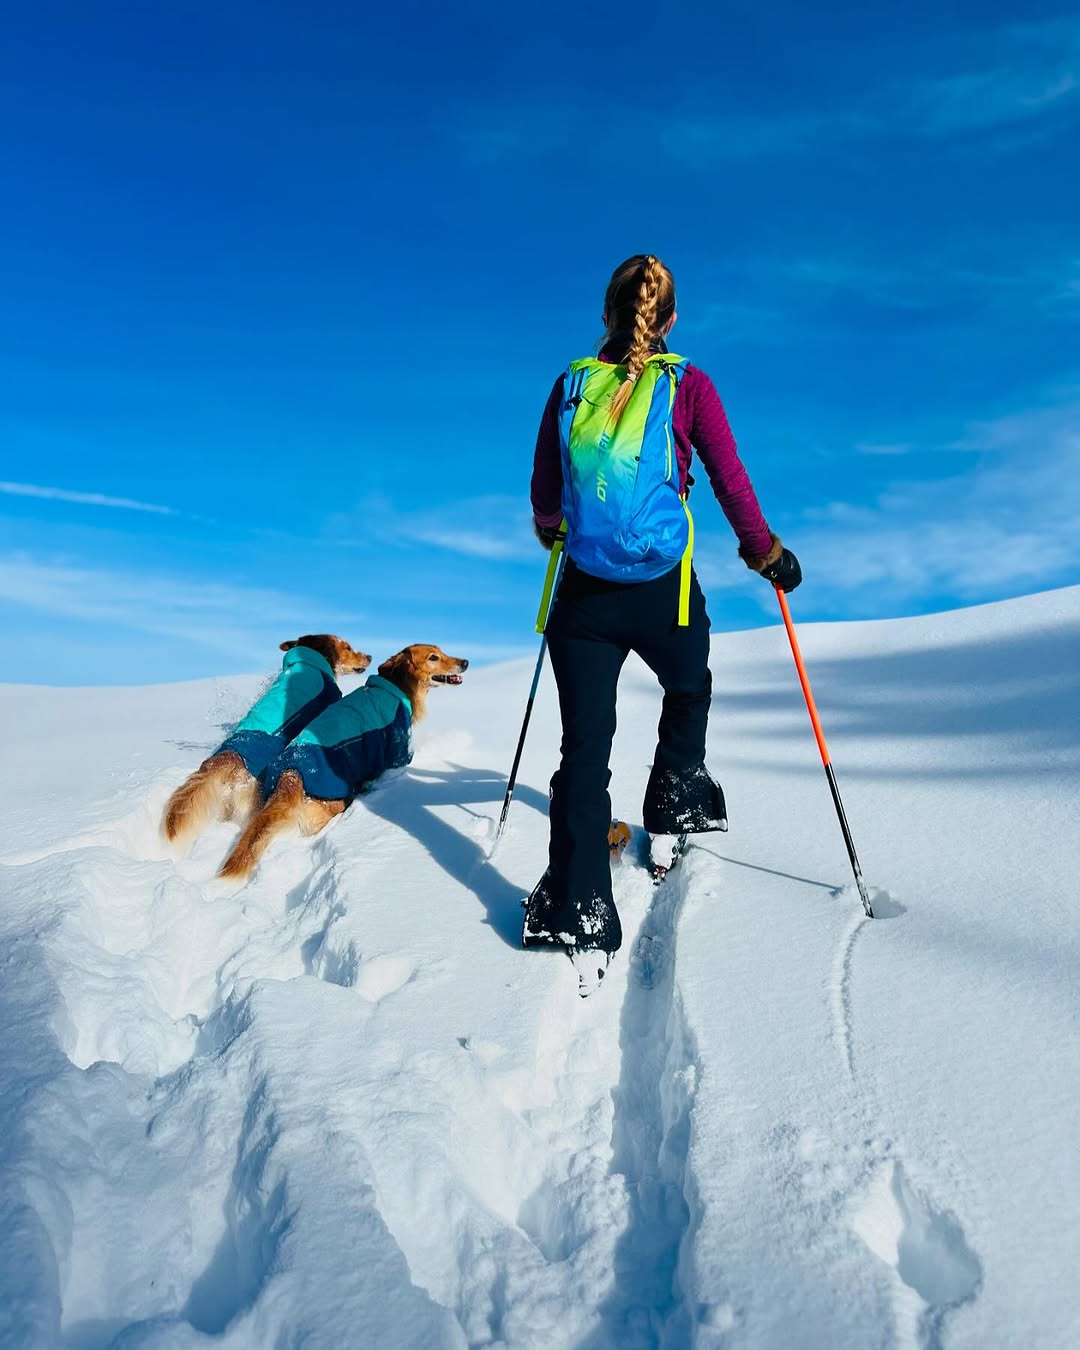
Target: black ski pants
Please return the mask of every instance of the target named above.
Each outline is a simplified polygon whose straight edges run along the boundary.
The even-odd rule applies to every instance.
[[[616,691],[621,669],[630,651],[636,652],[656,674],[664,692],[653,771],[654,777],[667,769],[679,777],[703,766],[711,687],[709,666],[709,620],[696,574],[691,579],[689,626],[677,626],[680,566],[652,581],[628,585],[600,580],[580,571],[568,560],[546,630],[562,717],[561,765],[551,781],[548,887],[557,907],[575,907],[597,898],[611,906],[611,881],[607,834],[611,816],[609,755],[616,726]]]

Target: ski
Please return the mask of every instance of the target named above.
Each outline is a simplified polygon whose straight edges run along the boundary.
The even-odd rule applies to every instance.
[[[599,949],[567,949],[566,953],[577,975],[579,998],[586,999],[600,988],[611,960],[610,954]]]
[[[678,835],[653,836],[650,842],[650,852],[648,868],[653,884],[658,885],[664,880],[676,865],[688,848],[688,835],[683,833]]]

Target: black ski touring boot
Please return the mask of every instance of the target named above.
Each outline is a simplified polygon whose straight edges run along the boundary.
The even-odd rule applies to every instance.
[[[522,941],[525,948],[549,946],[563,949],[577,972],[580,997],[587,997],[599,987],[606,973],[611,957],[621,944],[622,934],[618,913],[611,898],[593,895],[584,901],[574,901],[553,891],[550,874],[546,872],[524,904],[525,912]]]
[[[728,827],[726,807],[723,791],[702,763],[683,770],[664,769],[654,766],[647,785],[643,808],[643,826],[650,835],[726,831]]]

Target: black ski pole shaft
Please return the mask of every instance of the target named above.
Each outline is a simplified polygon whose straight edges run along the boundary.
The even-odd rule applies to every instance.
[[[547,638],[543,636],[541,643],[532,683],[526,706],[524,718],[508,780],[507,788],[495,836],[496,844],[503,833],[516,783],[517,776],[534,704],[547,647]]]
[[[505,796],[492,847],[492,852],[502,836],[516,784],[517,776],[534,705],[547,648],[546,620],[561,578],[565,558],[561,550],[561,540],[555,544],[557,562],[549,566],[549,576],[544,592],[538,626],[543,634],[528,698],[523,722],[510,772]]]
[[[841,828],[857,888],[867,917],[873,918],[873,911],[836,780],[820,720],[797,638],[786,595],[780,587],[775,587],[799,679],[822,760],[834,805]]]

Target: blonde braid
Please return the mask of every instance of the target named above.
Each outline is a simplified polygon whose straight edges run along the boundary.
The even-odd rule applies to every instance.
[[[632,342],[627,358],[627,377],[612,397],[610,415],[612,424],[617,423],[629,400],[636,382],[640,376],[651,353],[651,344],[656,335],[655,331],[660,290],[666,273],[663,263],[653,255],[646,255],[635,310]]]

